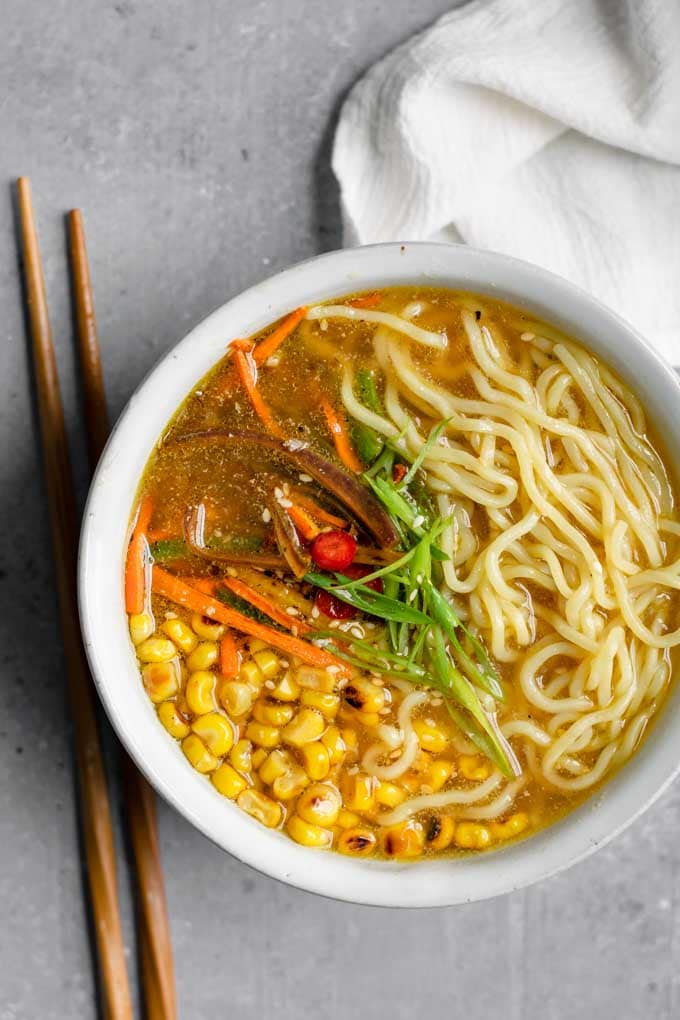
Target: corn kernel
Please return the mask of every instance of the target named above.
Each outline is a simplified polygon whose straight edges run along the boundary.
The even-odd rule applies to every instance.
[[[489,846],[491,838],[488,828],[481,824],[470,822],[461,822],[456,826],[454,838],[456,845],[464,849],[483,849]]]
[[[331,765],[335,765],[340,763],[344,760],[346,749],[345,741],[338,727],[333,725],[328,727],[320,739],[322,743],[328,751],[329,759]]]
[[[438,851],[446,849],[450,844],[454,835],[455,825],[454,821],[450,816],[444,815],[437,815],[428,820],[425,824],[425,840],[428,848]]]
[[[178,618],[165,620],[161,627],[161,629],[185,655],[190,654],[195,648],[198,643],[195,633],[190,629],[188,625]]]
[[[281,735],[281,731],[276,727],[254,721],[250,721],[246,728],[246,737],[258,746],[265,748],[274,748],[280,743]]]
[[[237,804],[246,812],[268,827],[274,828],[280,824],[282,817],[282,810],[279,804],[261,792],[251,788],[243,791],[237,796]]]
[[[309,783],[309,779],[307,775],[300,766],[295,765],[287,772],[283,775],[277,777],[272,784],[272,791],[278,800],[285,801],[292,799],[300,794]]]
[[[238,680],[247,684],[252,688],[254,692],[258,693],[264,682],[264,678],[261,671],[253,659],[243,662],[240,668]]]
[[[440,753],[446,749],[448,745],[448,739],[446,733],[438,726],[429,724],[422,717],[413,721],[413,728],[418,737],[421,748],[425,750],[436,754]]]
[[[369,728],[376,727],[382,721],[382,717],[376,712],[369,712],[359,711],[344,704],[338,714],[338,720],[352,727],[361,726]]]
[[[219,650],[218,645],[214,642],[206,641],[197,645],[186,660],[186,665],[190,672],[199,671],[208,669],[216,663],[219,655]]]
[[[252,770],[256,770],[259,769],[267,757],[267,752],[264,748],[260,747],[252,752],[251,759]]]
[[[375,796],[378,804],[389,807],[395,807],[406,799],[406,791],[399,786],[390,782],[382,781],[378,783]]]
[[[343,699],[349,706],[360,712],[371,713],[379,713],[381,709],[385,707],[385,692],[383,688],[362,677],[355,677],[343,689]]]
[[[329,673],[325,669],[309,666],[300,666],[295,672],[295,679],[299,686],[308,689],[318,690],[327,693],[331,693],[335,690],[336,684],[336,680],[335,676]]]
[[[273,678],[281,669],[281,665],[277,656],[269,649],[254,652],[253,658],[264,678],[269,679]]]
[[[352,856],[367,856],[373,853],[377,842],[375,834],[369,828],[363,827],[352,827],[342,832],[338,837],[337,848],[340,853]]]
[[[444,759],[440,759],[430,763],[427,771],[428,783],[434,792],[439,791],[453,774],[454,770],[453,763]]]
[[[157,712],[159,719],[170,735],[177,739],[181,739],[187,736],[190,731],[190,727],[188,723],[177,707],[176,703],[168,700],[161,703],[158,707]]]
[[[278,681],[270,692],[270,696],[279,701],[286,702],[294,702],[300,697],[300,688],[288,671]]]
[[[195,633],[203,640],[216,642],[224,635],[225,627],[217,621],[200,614],[193,614],[191,620],[191,626]]]
[[[367,774],[357,773],[355,774],[345,774],[342,779],[342,792],[344,804],[349,810],[361,813],[370,812],[375,808],[375,796],[376,780]]]
[[[191,733],[182,741],[182,750],[190,763],[199,773],[207,773],[214,770],[219,763],[218,759],[210,752],[198,735]]]
[[[287,830],[292,839],[300,844],[308,847],[323,848],[330,848],[333,841],[333,834],[329,830],[305,821],[297,815],[292,815],[287,824]]]
[[[342,804],[342,800],[339,792],[336,787],[325,783],[314,783],[305,790],[299,798],[296,806],[297,814],[305,821],[328,828],[332,827],[337,820]]]
[[[218,686],[218,697],[221,704],[230,715],[235,718],[245,715],[250,711],[254,698],[253,692],[247,684],[240,681],[230,681],[224,680]]]
[[[134,645],[140,644],[153,635],[155,627],[153,616],[147,612],[129,615],[129,630],[131,639]]]
[[[252,745],[250,741],[245,739],[240,739],[233,746],[229,754],[229,759],[232,765],[238,772],[249,773],[252,767]]]
[[[325,718],[332,720],[337,713],[340,702],[340,695],[307,689],[303,691],[300,700],[303,705],[318,709]]]
[[[270,700],[268,697],[257,701],[253,708],[253,716],[257,721],[271,725],[282,726],[290,721],[294,713],[294,707],[291,705]]]
[[[492,822],[490,826],[491,833],[494,838],[501,840],[505,840],[510,839],[518,835],[528,827],[529,818],[526,812],[517,812],[512,815],[504,822]]]
[[[158,637],[149,637],[138,645],[136,649],[137,656],[142,662],[149,663],[161,663],[168,662],[176,656],[177,650],[173,642],[166,638]]]
[[[223,763],[211,774],[211,780],[216,789],[223,795],[231,799],[235,799],[241,792],[247,788],[247,781],[229,764]]]
[[[355,813],[342,808],[338,814],[337,825],[344,829],[354,828],[354,827],[358,826],[361,820],[359,816]]]
[[[301,750],[301,755],[304,767],[311,780],[322,780],[327,776],[330,770],[330,758],[329,753],[325,745],[320,741],[314,741],[303,746]]]
[[[317,710],[307,707],[302,707],[297,714],[285,727],[282,732],[282,736],[285,742],[298,747],[316,740],[321,736],[326,726],[324,718]]]
[[[461,775],[465,778],[471,781],[483,781],[490,777],[492,770],[492,764],[487,760],[474,755],[461,755],[458,760],[458,767]]]
[[[269,647],[268,646],[267,643],[261,639],[255,638],[249,638],[248,643],[248,647],[251,654],[261,651]]]
[[[234,731],[231,722],[223,715],[216,712],[211,712],[197,718],[192,724],[191,728],[203,741],[211,752],[217,757],[221,757],[227,754],[233,745],[234,741]]]
[[[293,762],[288,752],[280,749],[276,749],[269,753],[259,769],[259,775],[263,782],[268,785],[272,784],[276,778],[285,774],[291,769]]]
[[[191,674],[188,679],[185,690],[185,697],[190,710],[195,715],[200,715],[214,711],[216,707],[214,698],[215,674],[205,671],[199,671]]]
[[[148,695],[151,701],[157,704],[175,696],[179,690],[180,682],[180,674],[177,659],[166,662],[152,662],[144,666],[142,670],[142,679]]]
[[[342,740],[345,746],[345,752],[351,756],[356,756],[358,753],[358,736],[355,730],[351,728],[343,728],[340,732]]]
[[[425,837],[423,826],[419,823],[411,821],[385,829],[382,834],[382,845],[384,853],[388,856],[407,858],[419,856],[424,848]]]

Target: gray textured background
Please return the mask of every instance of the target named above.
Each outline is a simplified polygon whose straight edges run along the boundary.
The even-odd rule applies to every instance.
[[[115,417],[142,374],[200,318],[235,293],[281,267],[340,243],[337,197],[327,157],[338,104],[352,82],[378,57],[450,6],[449,0],[184,0],[52,1],[3,0],[0,4],[0,446],[2,517],[0,560],[0,1020],[58,1020],[96,1016],[77,847],[71,759],[45,510],[33,419],[12,220],[10,181],[22,172],[32,177],[76,470],[82,482],[85,466],[77,413],[65,264],[63,211],[76,204],[85,210],[110,408]],[[271,1016],[406,1020],[416,1015],[510,1020],[677,1017],[680,1011],[678,964],[680,949],[680,789],[676,786],[634,827],[591,860],[538,887],[496,901],[454,909],[401,913],[336,904],[283,887],[246,869],[218,851],[163,804],[158,807],[183,1018]],[[127,874],[121,869],[128,943],[131,935]],[[108,734],[109,759],[114,769],[114,741]]]

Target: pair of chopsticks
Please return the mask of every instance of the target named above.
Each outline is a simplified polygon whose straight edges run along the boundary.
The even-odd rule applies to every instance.
[[[133,1010],[125,961],[117,887],[112,818],[95,711],[95,696],[79,629],[76,590],[77,520],[72,475],[41,260],[28,178],[20,178],[17,187],[27,304],[32,345],[43,460],[53,544],[56,578],[79,784],[82,833],[105,1020],[132,1020]],[[152,1020],[175,1020],[177,1015],[173,959],[158,839],[153,791],[122,750],[127,821],[137,876],[144,1013]],[[109,431],[88,261],[81,213],[74,209],[67,219],[79,348],[84,391],[90,470],[94,471]]]

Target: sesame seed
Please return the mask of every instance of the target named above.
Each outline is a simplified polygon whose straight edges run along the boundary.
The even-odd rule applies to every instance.
[[[278,500],[279,505],[283,508],[290,508],[294,505],[291,500],[284,498]]]
[[[212,606],[207,606],[205,615],[210,616],[214,616],[215,612],[215,608]]]
[[[267,367],[277,367],[280,363],[280,357],[272,356],[267,359],[265,363]]]
[[[319,617],[320,613],[319,609],[315,606],[313,606],[311,612],[311,616],[313,619],[317,619]]]
[[[329,629],[335,629],[339,628],[340,624],[340,621],[336,620],[331,620],[329,623]]]
[[[289,661],[284,659],[280,659],[280,664],[282,668],[287,668],[291,665]]]
[[[291,628],[291,634],[296,637],[298,636],[298,627],[294,625]]]
[[[422,514],[418,514],[413,521],[413,527],[419,527],[425,522],[425,518]]]
[[[227,575],[231,577],[236,577],[237,575],[237,570],[233,567],[227,567]]]
[[[283,492],[281,488],[279,487],[275,487],[274,490],[274,494],[278,501],[279,500],[284,497],[283,496]]]
[[[178,614],[172,611],[166,611],[164,615],[166,619],[176,619],[178,616]]]
[[[520,335],[520,339],[525,342],[529,342],[535,340],[535,334],[531,332],[525,332]]]
[[[265,508],[262,513],[262,521],[265,523],[269,523],[271,520],[271,514],[268,508]]]
[[[290,616],[299,616],[299,611],[296,607],[292,606],[287,606],[285,612]]]
[[[273,690],[275,688],[275,684],[273,680],[266,680],[264,684],[264,686],[268,688]]]
[[[325,332],[328,328],[328,323],[326,319],[325,318],[321,320],[320,321],[320,329]]]
[[[326,671],[330,674],[336,674],[340,671],[340,667],[337,665],[330,665],[326,667]]]
[[[303,482],[307,483],[312,481],[312,476],[302,473],[300,474],[299,475],[299,480]]]

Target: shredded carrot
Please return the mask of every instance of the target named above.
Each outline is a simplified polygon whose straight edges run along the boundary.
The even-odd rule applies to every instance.
[[[125,573],[125,598],[126,612],[130,614],[138,614],[144,611],[146,600],[146,581],[147,565],[149,561],[148,550],[147,532],[152,513],[153,505],[151,499],[147,493],[141,500],[127,551]]]
[[[380,303],[382,298],[380,292],[371,292],[353,299],[347,302],[348,305],[358,308],[376,308]]]
[[[158,566],[154,565],[152,573],[152,587],[156,593],[179,605],[233,628],[252,637],[258,638],[289,655],[296,656],[306,663],[319,668],[337,667],[345,675],[348,671],[347,665],[322,648],[259,623],[190,586]]]
[[[259,365],[265,362],[291,334],[306,314],[308,308],[300,307],[290,313],[272,333],[257,345],[254,352],[255,362]]]
[[[302,539],[307,542],[311,542],[317,537],[321,530],[307,511],[300,506],[293,504],[287,511]]]
[[[229,349],[245,351],[252,351],[254,344],[252,340],[238,338],[231,341],[229,345]]]
[[[256,370],[251,355],[237,348],[232,352],[242,382],[246,390],[251,403],[256,413],[269,432],[279,438],[283,438],[283,433],[274,420],[269,409],[257,389],[256,380]]]
[[[298,490],[294,490],[292,498],[297,506],[307,509],[312,517],[321,522],[342,529],[347,527],[347,521],[329,512],[315,503],[316,502]]]
[[[239,597],[264,613],[280,625],[289,630],[295,627],[299,634],[306,634],[311,630],[310,626],[298,617],[290,616],[267,597],[238,578],[227,577],[222,579],[220,583]]]
[[[240,668],[240,657],[236,641],[231,633],[227,631],[222,638],[220,644],[220,672],[223,677],[231,679],[237,676]]]
[[[329,427],[337,453],[345,466],[352,471],[358,473],[364,469],[352,445],[348,432],[347,424],[341,412],[336,412],[328,401],[324,398],[321,405]]]

